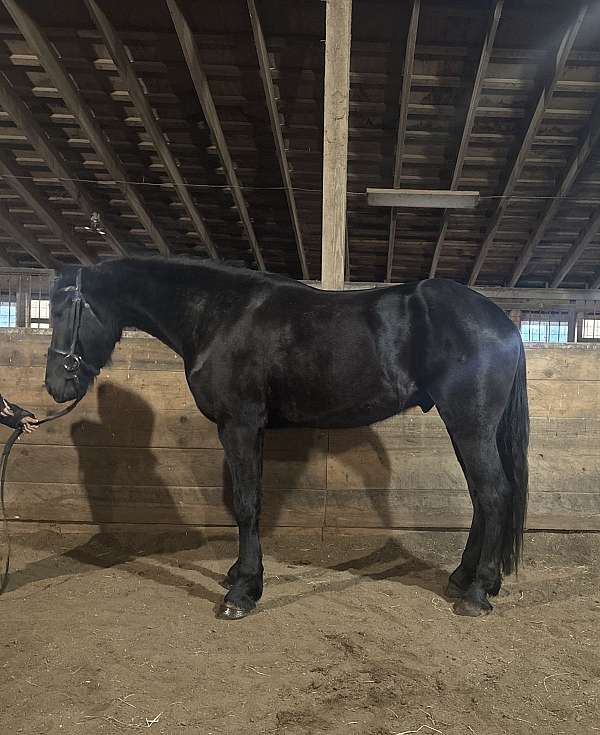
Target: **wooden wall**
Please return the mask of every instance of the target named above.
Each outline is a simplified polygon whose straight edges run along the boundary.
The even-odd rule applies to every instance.
[[[233,524],[223,455],[214,426],[198,413],[187,388],[179,359],[155,340],[142,336],[127,336],[119,346],[112,366],[104,371],[95,389],[69,417],[53,422],[19,441],[11,457],[6,505],[10,517],[33,521],[218,525]],[[264,520],[270,525],[321,527],[467,527],[470,521],[470,503],[462,475],[441,421],[434,411],[424,417],[419,409],[366,429],[338,431],[298,430],[269,433],[266,443]],[[530,529],[600,529],[600,345],[544,346],[527,349],[532,424]],[[57,408],[42,386],[49,334],[4,329],[0,334],[1,393],[41,415]]]

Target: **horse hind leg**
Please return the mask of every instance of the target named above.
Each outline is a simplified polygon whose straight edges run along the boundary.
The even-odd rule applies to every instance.
[[[475,616],[489,613],[493,609],[487,598],[499,594],[502,579],[501,570],[504,537],[510,509],[511,488],[505,473],[497,446],[495,428],[480,432],[453,432],[453,440],[459,448],[467,481],[474,505],[474,523],[461,564],[451,577],[451,581],[460,589],[462,595],[455,607],[456,612],[464,615]]]
[[[445,592],[446,597],[453,599],[460,599],[464,596],[475,577],[476,568],[480,556],[484,527],[482,515],[477,499],[469,486],[470,495],[473,507],[473,517],[465,548],[462,555],[461,563],[450,575]],[[450,436],[456,456],[466,478],[466,468],[458,447],[452,436]]]

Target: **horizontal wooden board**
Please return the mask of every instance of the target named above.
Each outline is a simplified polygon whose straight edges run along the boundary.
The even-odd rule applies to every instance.
[[[417,448],[433,450],[444,449],[451,451],[451,444],[445,426],[434,410],[424,416],[418,408],[371,426],[354,429],[329,431],[329,445],[332,453],[349,451],[362,447],[376,447],[387,450]],[[530,434],[532,447],[554,446],[558,447],[573,444],[589,444],[595,447],[600,446],[600,416],[595,417],[577,418],[532,417],[530,421]]]
[[[46,423],[34,434],[22,439],[28,445],[63,445],[74,444],[78,446],[174,448],[221,449],[216,426],[195,409],[189,412],[167,411],[154,412],[145,408],[139,409],[132,406],[121,412],[122,405],[111,407],[99,414],[92,404],[84,400],[74,412],[57,421]],[[326,452],[328,445],[328,434],[325,430],[307,429],[284,429],[266,431],[265,448],[286,450],[291,447],[301,452],[308,448],[319,448]],[[29,409],[41,416],[45,414],[44,408],[30,405]]]
[[[433,490],[417,493],[410,490],[384,490],[348,491],[335,489],[328,491],[326,513],[326,526],[331,527],[373,527],[388,528],[392,527],[417,528],[469,528],[472,516],[472,510],[468,494],[454,491]],[[600,493],[563,493],[557,492],[531,495],[527,525],[529,529],[549,529],[600,530]]]
[[[531,417],[554,418],[597,418],[600,414],[600,383],[585,381],[573,380],[567,381],[547,379],[545,380],[529,380],[528,388],[530,407],[530,413]]]
[[[134,335],[128,334],[118,344],[113,354],[111,363],[113,367],[134,370],[138,369],[151,370],[183,370],[183,363],[179,356],[159,341],[141,333]],[[41,334],[8,331],[3,333],[0,342],[0,367],[40,367],[45,368],[48,348],[50,343],[50,335],[45,332]]]
[[[432,450],[414,448],[399,450],[385,450],[377,447],[367,448],[363,445],[347,451],[328,455],[327,462],[327,484],[329,489],[342,488],[352,489],[387,488],[418,491],[433,488],[466,489],[466,483],[460,467],[452,451],[444,453],[436,452],[432,462]]]
[[[235,525],[230,496],[226,495],[222,487],[193,487],[61,484],[10,482],[7,486],[6,504],[8,517],[14,519],[57,522],[132,523],[144,523],[178,525]],[[264,491],[262,519],[268,524],[320,527],[323,523],[325,507],[325,490],[278,489]]]
[[[46,483],[75,483],[115,485],[205,487],[222,485],[225,477],[225,455],[221,449],[145,449],[118,447],[29,446],[21,442],[12,451],[9,478],[16,481],[38,483],[42,477]],[[326,487],[326,455],[318,450],[312,450],[304,454],[288,449],[266,451],[263,482],[266,488],[310,488],[321,489]]]

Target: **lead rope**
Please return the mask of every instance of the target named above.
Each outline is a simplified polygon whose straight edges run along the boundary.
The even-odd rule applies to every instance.
[[[14,445],[24,431],[23,427],[19,426],[14,430],[6,443],[2,452],[1,460],[0,481],[0,508],[2,515],[3,528],[6,539],[6,557],[2,571],[0,575],[0,595],[5,589],[8,582],[11,548],[11,541],[8,521],[5,508],[5,479],[10,453]],[[37,422],[38,426],[65,416],[75,408],[81,399],[77,399],[66,408],[59,412],[43,419]]]

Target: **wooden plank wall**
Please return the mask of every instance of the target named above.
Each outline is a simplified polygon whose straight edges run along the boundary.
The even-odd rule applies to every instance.
[[[41,428],[32,436],[24,437],[14,449],[9,472],[7,507],[10,517],[33,521],[218,525],[232,525],[231,504],[223,453],[214,427],[196,411],[177,357],[152,338],[128,335],[117,349],[112,366],[104,371],[96,387],[70,416]],[[369,428],[342,431],[294,430],[269,433],[266,443],[264,519],[268,525],[316,527],[469,527],[470,503],[464,480],[441,421],[434,412],[423,416],[419,409]],[[600,530],[600,346],[592,345],[535,346],[527,349],[532,424],[530,525],[531,529]],[[0,336],[1,393],[42,415],[57,408],[42,386],[49,334],[5,329]]]

